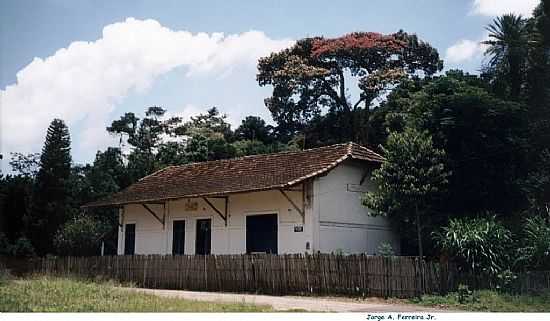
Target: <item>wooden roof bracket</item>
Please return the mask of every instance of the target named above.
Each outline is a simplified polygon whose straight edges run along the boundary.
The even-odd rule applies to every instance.
[[[144,203],[140,204],[152,215],[162,224],[164,230],[165,226],[166,210],[166,204],[164,203],[162,203],[163,207],[163,212],[162,219],[148,206]]]
[[[302,193],[302,206],[301,208],[288,196],[284,190],[285,189],[279,189],[280,193],[285,197],[298,213],[301,215],[302,219],[302,223],[305,223],[305,187],[303,184]]]
[[[218,198],[223,198],[225,199],[225,203],[224,214],[222,214],[222,212],[214,206],[214,204],[210,202],[207,198],[208,197],[203,197],[201,198],[224,220],[225,226],[227,226],[228,214],[228,201],[229,197],[225,196],[226,197],[215,197]]]

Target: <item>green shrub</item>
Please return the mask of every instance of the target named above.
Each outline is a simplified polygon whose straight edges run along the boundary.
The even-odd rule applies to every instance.
[[[381,242],[377,248],[377,254],[383,256],[394,256],[395,254],[395,253],[392,246],[389,242]]]
[[[517,275],[513,272],[508,269],[501,272],[497,275],[498,284],[497,285],[497,289],[500,290],[507,292],[512,292],[513,288],[514,288],[514,284],[517,278]]]
[[[35,252],[34,248],[31,242],[28,238],[24,237],[19,238],[11,245],[4,233],[0,233],[0,255],[15,256],[34,256]]]
[[[11,254],[14,256],[25,256],[23,257],[30,256],[36,256],[35,251],[33,246],[31,242],[28,238],[24,237],[21,237],[15,241],[11,248]]]
[[[467,272],[476,277],[482,278],[487,276],[493,278],[499,273],[507,268],[509,261],[509,252],[512,239],[510,231],[493,218],[455,219],[451,220],[448,226],[443,228],[441,233],[436,234],[434,238],[441,249],[454,257],[459,266],[462,271]]]
[[[12,251],[11,245],[9,242],[9,241],[4,233],[0,232],[0,255],[11,255]]]
[[[513,295],[496,291],[488,290],[477,290],[470,293],[464,293],[461,300],[459,292],[453,292],[443,296],[437,295],[424,295],[420,298],[415,298],[410,300],[412,303],[441,308],[457,309],[471,311],[509,312],[546,312],[550,311],[550,292],[537,295]]]
[[[70,255],[74,256],[91,255],[97,255],[99,252],[101,237],[105,230],[103,225],[92,217],[87,215],[80,215],[66,223],[57,233],[55,237],[54,244],[59,255]]]
[[[475,302],[476,302],[477,298],[474,296],[474,292],[470,290],[468,286],[463,284],[458,285],[457,294],[458,303],[463,304]]]
[[[542,217],[538,216],[532,218],[528,218],[523,227],[523,231],[517,258],[516,263],[519,267],[543,270],[550,269],[550,223]]]

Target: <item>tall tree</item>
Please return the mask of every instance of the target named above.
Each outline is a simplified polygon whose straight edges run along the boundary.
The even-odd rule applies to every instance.
[[[247,116],[242,122],[240,126],[235,130],[235,138],[239,140],[250,140],[252,141],[257,140],[263,143],[268,144],[272,142],[273,140],[272,134],[273,130],[272,126],[266,124],[266,123],[262,118],[255,116]]]
[[[161,141],[161,135],[165,133],[165,123],[161,119],[167,110],[157,106],[152,106],[147,109],[145,116],[140,123],[137,129],[134,142],[133,143],[136,148],[144,152],[148,155],[153,155],[154,149],[158,146]]]
[[[67,201],[69,193],[67,184],[71,171],[70,138],[69,131],[63,120],[59,119],[54,119],[51,123],[47,131],[45,142],[40,159],[40,168],[37,174],[33,194],[33,203],[31,216],[29,222],[32,228],[31,240],[33,241],[33,245],[39,254],[51,253],[53,249],[53,238],[56,231],[65,221],[70,215]]]
[[[131,113],[126,113],[117,120],[114,120],[111,125],[106,128],[108,132],[115,135],[119,135],[119,145],[122,146],[125,135],[129,144],[134,146],[136,145],[135,138],[136,133],[138,126],[139,118],[135,114],[130,112]]]
[[[140,178],[151,173],[159,167],[156,161],[156,154],[163,141],[163,137],[175,135],[175,131],[181,123],[181,118],[175,117],[165,119],[166,110],[157,106],[151,106],[145,112],[145,117],[141,120],[132,113],[127,113],[118,120],[113,121],[111,126],[107,127],[107,131],[112,134],[120,136],[121,146],[124,138],[130,146],[131,150],[128,156],[128,173],[132,182]]]
[[[401,31],[390,35],[368,32],[357,32],[336,38],[328,39],[320,37],[301,39],[292,47],[259,60],[257,80],[260,86],[273,85],[273,95],[264,101],[278,125],[278,129],[288,139],[305,128],[312,119],[326,113],[338,115],[330,125],[338,128],[339,140],[352,140],[364,143],[368,141],[368,131],[369,111],[375,99],[392,88],[403,79],[420,71],[430,75],[441,69],[442,64],[437,51],[427,43],[419,40],[416,36]],[[359,93],[354,101],[350,101],[352,91]],[[354,88],[349,84],[357,84]]]
[[[124,163],[122,154],[120,148],[108,147],[104,152],[98,151],[92,166],[87,166],[82,169],[83,175],[82,175],[84,187],[78,191],[81,200],[79,206],[83,203],[103,197],[118,191],[130,185],[131,181]]]
[[[481,42],[488,46],[484,54],[490,58],[487,68],[487,71],[493,80],[501,85],[505,84],[506,96],[514,100],[519,100],[523,85],[526,65],[525,63],[528,51],[528,37],[526,25],[526,21],[521,15],[509,14],[495,18],[487,28],[489,40]]]
[[[434,148],[431,137],[424,133],[419,132],[411,128],[407,128],[403,133],[390,133],[384,152],[385,160],[379,169],[374,171],[372,179],[378,186],[377,190],[367,193],[363,203],[372,210],[371,214],[387,216],[399,229],[402,234],[407,235],[412,225],[416,227],[416,237],[418,244],[418,255],[422,257],[424,253],[422,233],[425,228],[429,226],[429,222],[435,201],[445,192],[450,173],[446,169],[444,163],[445,153],[441,150]]]

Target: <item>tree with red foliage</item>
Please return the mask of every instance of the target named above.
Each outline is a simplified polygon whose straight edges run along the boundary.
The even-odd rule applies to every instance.
[[[361,143],[368,143],[368,130],[369,112],[373,105],[374,100],[393,88],[403,79],[417,74],[420,70],[426,75],[430,75],[442,69],[442,62],[437,51],[427,43],[419,40],[416,36],[401,31],[388,35],[371,32],[360,32],[348,34],[341,37],[328,39],[321,37],[301,39],[292,47],[259,60],[257,80],[260,86],[273,85],[273,95],[264,101],[278,125],[278,132],[284,132],[290,136],[311,126],[311,120],[330,119],[332,136],[338,136],[340,141],[352,140]],[[358,92],[358,98],[352,103],[346,81],[356,85],[352,92]]]

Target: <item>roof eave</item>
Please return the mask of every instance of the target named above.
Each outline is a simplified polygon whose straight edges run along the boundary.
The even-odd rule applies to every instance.
[[[294,186],[307,180],[327,173],[344,161],[348,159],[352,159],[374,163],[381,163],[383,160],[376,160],[363,157],[355,156],[351,153],[347,153],[347,154],[338,159],[324,168],[309,174],[283,184],[275,185],[259,188],[238,190],[236,191],[229,191],[206,193],[193,194],[160,198],[156,198],[122,202],[100,203],[102,202],[92,202],[81,206],[81,209],[107,207],[119,207],[127,205],[148,203],[157,202],[164,202],[172,200],[194,198],[220,196],[226,196],[235,194],[266,191],[269,190],[274,190]],[[93,203],[99,203],[97,205]]]

